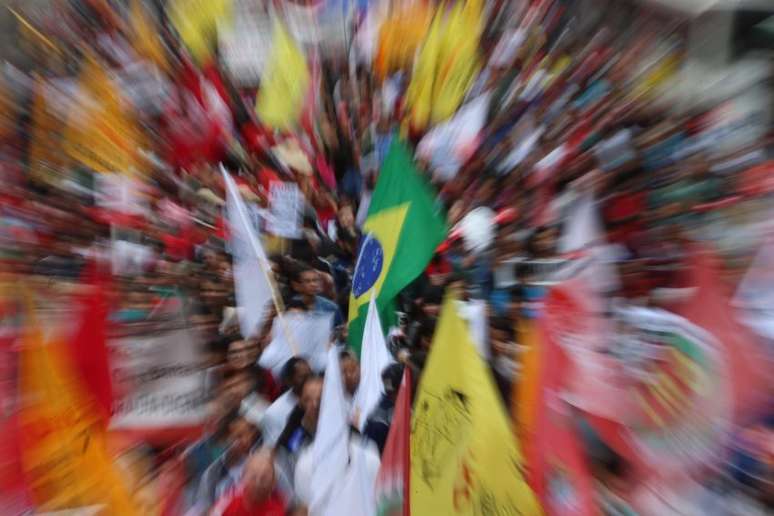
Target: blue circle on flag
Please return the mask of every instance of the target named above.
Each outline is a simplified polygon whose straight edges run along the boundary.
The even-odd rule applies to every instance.
[[[372,234],[367,234],[362,242],[352,282],[352,290],[355,297],[359,297],[368,291],[376,282],[382,270],[384,258],[384,252],[380,243]]]

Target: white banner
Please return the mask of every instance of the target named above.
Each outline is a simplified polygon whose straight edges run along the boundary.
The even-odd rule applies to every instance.
[[[110,345],[114,350],[113,380],[119,397],[111,424],[114,429],[152,429],[194,426],[203,423],[206,416],[204,354],[197,334],[184,328],[150,336],[131,336],[114,340]]]
[[[289,238],[299,238],[300,234],[301,218],[301,213],[303,198],[298,186],[294,183],[286,182],[282,183],[278,182],[272,182],[270,189],[270,208],[271,216],[268,221],[268,231],[274,235]]]

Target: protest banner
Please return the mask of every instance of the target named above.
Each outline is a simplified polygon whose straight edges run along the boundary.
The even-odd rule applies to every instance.
[[[204,358],[197,334],[187,329],[183,328],[150,335],[127,336],[112,341],[113,355],[113,381],[118,392],[115,410],[111,423],[111,429],[126,431],[140,435],[156,435],[170,432],[180,436],[194,433],[203,423],[206,415],[205,400],[205,381]]]
[[[270,189],[270,212],[271,216],[268,221],[268,229],[269,233],[286,238],[298,238],[300,234],[301,212],[303,200],[301,193],[298,187],[295,183],[283,182],[272,182]]]

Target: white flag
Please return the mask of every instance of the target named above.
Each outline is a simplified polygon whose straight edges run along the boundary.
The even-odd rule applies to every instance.
[[[564,225],[563,232],[559,240],[559,252],[564,253],[582,250],[593,245],[601,243],[602,237],[602,229],[593,194],[585,194],[576,199],[574,205],[569,212]]]
[[[320,372],[324,370],[326,365],[326,346],[330,342],[333,314],[329,313],[284,313],[281,318],[277,317],[273,322],[271,343],[262,351],[258,363],[261,367],[272,370],[273,374],[278,378],[285,363],[294,355],[300,356],[308,361],[313,370]]]
[[[361,433],[368,417],[377,405],[383,393],[383,383],[381,377],[383,370],[394,361],[387,348],[374,296],[372,295],[370,301],[364,330],[361,360],[361,379],[353,403],[353,415],[357,416],[356,423]]]
[[[233,258],[233,274],[240,326],[243,337],[247,338],[255,335],[260,329],[265,317],[268,306],[272,299],[272,285],[269,279],[270,267],[260,240],[251,224],[247,209],[233,180],[223,167],[221,167],[227,194],[226,210],[230,231],[230,245]]]
[[[338,492],[341,480],[346,472],[349,459],[348,445],[349,439],[349,428],[347,418],[347,412],[339,360],[339,351],[335,345],[328,350],[328,357],[320,405],[320,411],[312,449],[313,462],[309,515],[335,515],[332,511],[336,497],[342,494]]]
[[[588,193],[582,195],[575,201],[566,218],[558,246],[561,253],[567,253],[575,251],[587,251],[586,259],[587,263],[580,274],[586,279],[595,292],[603,294],[616,290],[621,284],[613,262],[618,258],[616,247],[608,244],[603,232],[601,221],[593,194]]]

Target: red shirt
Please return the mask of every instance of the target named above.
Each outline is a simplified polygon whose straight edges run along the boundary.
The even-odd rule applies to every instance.
[[[231,501],[222,513],[222,516],[284,516],[286,509],[285,503],[275,491],[270,498],[264,502],[256,506],[249,508],[246,507],[241,493],[233,497]]]

